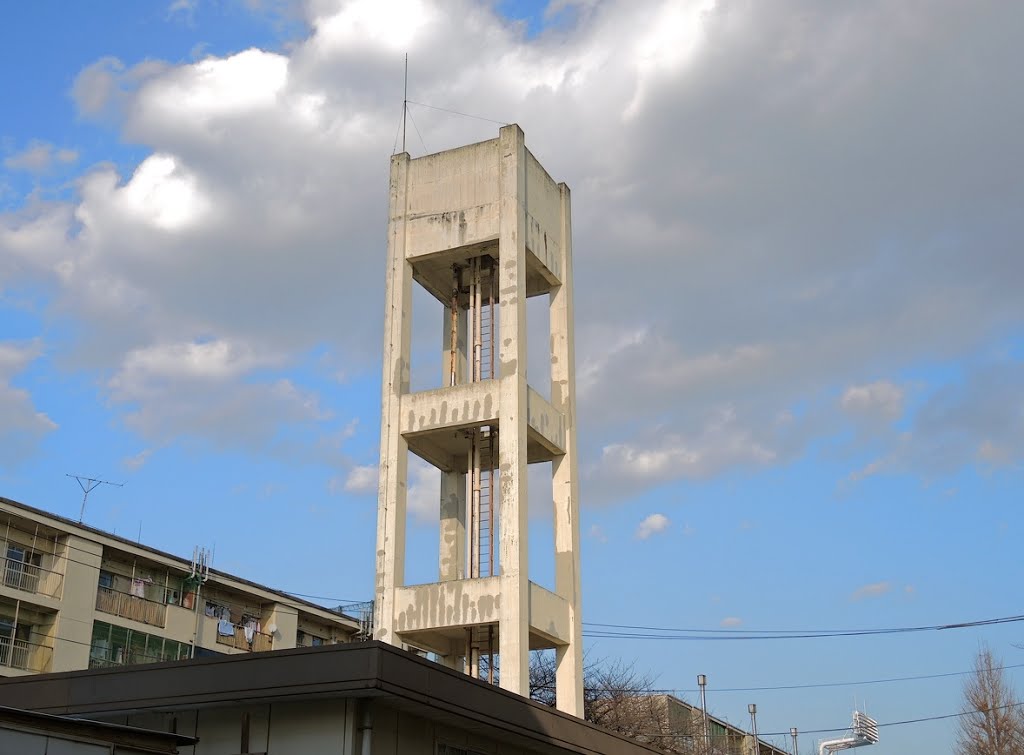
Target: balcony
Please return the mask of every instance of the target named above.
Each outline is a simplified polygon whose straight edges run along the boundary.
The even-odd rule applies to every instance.
[[[156,654],[137,651],[127,651],[123,647],[115,650],[93,647],[90,653],[88,668],[114,668],[132,665],[138,665],[177,660],[180,658],[167,654]]]
[[[3,562],[3,584],[8,587],[22,591],[37,594],[41,594],[52,597],[57,597],[60,592],[63,576],[59,573],[26,562],[4,557]]]
[[[38,644],[19,639],[12,639],[8,636],[0,636],[0,667],[6,667],[41,672],[46,670],[49,666],[52,654],[52,647]]]
[[[253,631],[251,644],[246,638],[245,629],[241,626],[234,626],[234,633],[231,635],[223,635],[218,631],[216,637],[216,643],[242,650],[257,652],[268,651],[272,650],[272,645],[273,639],[271,635]]]
[[[96,609],[101,612],[125,618],[139,622],[163,628],[166,624],[166,604],[104,587],[99,587],[97,592]]]

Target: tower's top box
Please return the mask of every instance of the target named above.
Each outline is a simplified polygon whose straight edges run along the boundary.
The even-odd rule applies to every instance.
[[[564,230],[563,186],[556,183],[525,146],[523,133],[517,125],[503,127],[498,138],[412,159],[405,153],[393,157],[392,170],[393,221],[405,221],[405,255],[417,268],[417,279],[436,295],[446,296],[450,266],[485,250],[495,255],[502,211],[516,210],[522,213],[526,248],[532,257],[531,276],[528,295],[541,293],[560,279],[559,256]],[[432,285],[435,266],[444,284]]]

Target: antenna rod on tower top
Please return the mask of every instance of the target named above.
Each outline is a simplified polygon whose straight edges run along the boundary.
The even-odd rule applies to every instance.
[[[90,492],[100,485],[105,484],[118,487],[122,487],[125,483],[116,483],[95,478],[89,478],[84,476],[69,474],[65,475],[71,477],[77,480],[83,492],[83,498],[80,512],[79,523],[82,523],[84,516],[84,512],[88,496]],[[141,522],[140,524],[140,533],[141,531]]]
[[[408,101],[407,97],[408,85],[408,52],[405,55],[405,69],[404,80],[403,103],[402,137],[402,152],[406,152],[406,127],[407,107]]]

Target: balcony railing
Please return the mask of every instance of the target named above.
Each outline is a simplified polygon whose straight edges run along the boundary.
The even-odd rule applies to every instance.
[[[0,666],[41,672],[47,670],[51,659],[52,651],[51,647],[5,636],[0,636]]]
[[[164,627],[166,623],[166,604],[104,587],[99,587],[97,593],[96,610],[154,626]]]
[[[243,650],[257,652],[268,651],[272,650],[272,643],[273,639],[271,635],[253,631],[251,644],[246,638],[244,626],[235,626],[233,635],[223,635],[218,630],[216,638],[217,643]]]
[[[179,659],[172,655],[159,655],[128,651],[122,648],[113,651],[93,647],[89,659],[89,668],[109,668],[177,660]]]
[[[5,586],[26,592],[43,594],[52,597],[56,597],[60,591],[62,580],[62,574],[38,566],[14,559],[3,557],[3,581]]]

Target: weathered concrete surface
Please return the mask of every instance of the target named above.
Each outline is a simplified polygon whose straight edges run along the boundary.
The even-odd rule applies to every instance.
[[[500,609],[501,661],[500,683],[503,688],[525,696],[529,696],[529,608],[527,472],[526,371],[527,339],[525,223],[526,176],[525,164],[525,138],[518,126],[502,128],[499,138],[501,215],[499,247],[499,302],[500,340],[498,366],[500,385],[499,449],[500,513],[499,545],[502,601]]]
[[[495,422],[498,417],[498,386],[495,380],[486,380],[473,383],[465,383],[451,387],[406,394],[401,397],[401,434],[419,433],[463,427],[476,427]]]
[[[552,454],[561,454],[565,452],[565,416],[557,410],[539,393],[529,386],[527,398],[527,419],[529,428],[535,432],[541,441]]]
[[[529,586],[529,606],[531,631],[542,635],[554,645],[568,645],[572,640],[568,602],[560,596],[530,581]]]
[[[400,632],[414,632],[432,629],[441,629],[493,623],[498,622],[501,599],[499,588],[499,576],[479,579],[464,579],[400,588],[396,593],[396,629]]]
[[[407,214],[408,232],[405,254],[410,259],[497,238],[499,233],[498,158],[498,140],[492,140],[413,160],[410,166]]]
[[[526,155],[527,190],[528,206],[526,225],[526,247],[537,259],[544,277],[553,285],[557,285],[563,281],[563,269],[561,205],[560,189],[533,155],[527,150]]]
[[[552,476],[556,564],[556,592],[566,601],[569,625],[567,644],[556,649],[556,695],[560,709],[583,716],[583,676],[579,502],[575,384],[575,368],[570,193],[566,185],[559,186],[561,215],[561,265],[563,284],[551,292],[549,316],[551,327],[551,392],[552,404],[565,420],[564,454],[552,460]]]
[[[467,628],[488,624],[493,630],[501,665],[500,683],[506,689],[527,696],[530,647],[556,647],[558,708],[582,717],[582,644],[580,627],[579,530],[574,394],[571,241],[568,189],[554,182],[527,148],[519,126],[507,126],[493,140],[413,160],[402,154],[393,159],[386,315],[378,540],[377,637],[395,644],[408,643],[433,649],[453,668],[467,652]],[[468,327],[464,309],[457,314],[455,380],[451,364],[451,296],[454,265],[462,268],[481,255],[497,262],[495,377],[468,383],[467,364],[473,352],[465,337]],[[497,576],[465,579],[471,527],[466,486],[472,440],[468,430],[483,426],[497,429],[498,501]],[[441,469],[438,582],[430,585],[404,586],[404,565],[407,459],[410,451]],[[556,558],[556,589],[552,592],[529,582],[527,463],[552,462]],[[443,310],[441,389],[411,393],[408,385],[409,319],[412,280],[441,302]],[[527,385],[527,296],[549,295],[550,319],[551,401]]]
[[[399,431],[401,397],[409,391],[411,342],[412,268],[405,258],[408,175],[410,159],[407,153],[393,156],[391,163],[387,270],[385,290],[385,337],[383,353],[382,412],[382,429],[380,447],[380,475],[378,495],[378,522],[376,540],[376,569],[374,638],[395,644],[398,640],[393,633],[395,588],[404,583],[406,528],[408,444]]]

